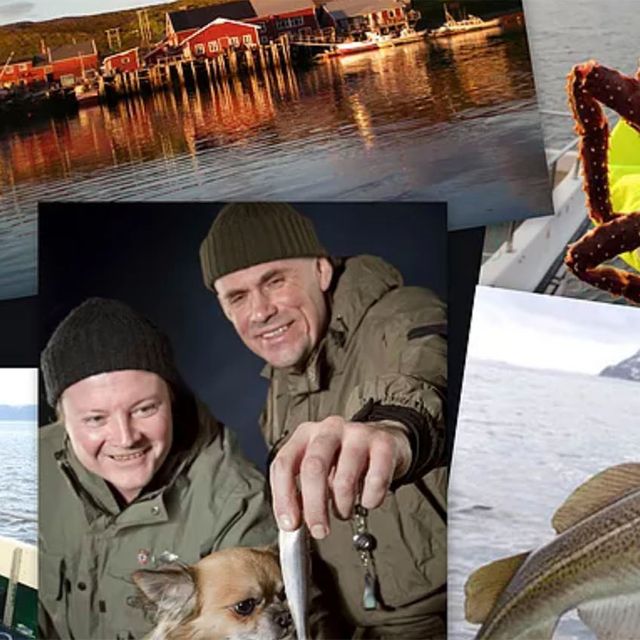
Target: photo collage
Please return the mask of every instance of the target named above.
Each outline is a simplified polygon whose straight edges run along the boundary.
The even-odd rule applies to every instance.
[[[422,0],[0,0],[0,444],[6,471],[0,479],[0,640],[405,640],[640,640],[640,197],[640,15],[636,0]]]

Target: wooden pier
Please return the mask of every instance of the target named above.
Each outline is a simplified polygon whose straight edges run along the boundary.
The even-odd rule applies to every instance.
[[[148,67],[129,72],[118,72],[109,76],[101,76],[99,80],[99,94],[104,100],[115,99],[145,92],[158,91],[204,83],[218,83],[243,75],[258,75],[262,76],[288,68],[293,65],[289,38],[283,37],[276,42],[238,50],[229,49],[214,56],[195,59],[176,58],[159,61]]]

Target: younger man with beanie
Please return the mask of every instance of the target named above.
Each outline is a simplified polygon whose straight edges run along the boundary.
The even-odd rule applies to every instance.
[[[220,547],[266,545],[275,539],[275,529],[268,503],[264,501],[263,478],[239,452],[229,432],[186,390],[176,369],[169,341],[157,328],[126,305],[113,300],[91,298],[72,311],[54,331],[40,359],[49,404],[57,409],[58,422],[41,429],[39,451],[39,559],[40,637],[131,640],[143,637],[154,627],[130,577],[139,568],[153,568],[175,560],[190,564]]]
[[[310,221],[289,205],[280,203],[237,203],[224,206],[201,245],[200,256],[205,285],[216,294],[225,313],[246,346],[268,363],[263,373],[271,382],[260,423],[272,455],[270,474],[274,511],[281,529],[295,529],[304,521],[312,534],[317,583],[346,620],[348,634],[363,638],[440,638],[445,636],[446,552],[444,440],[446,384],[446,314],[444,305],[429,290],[404,286],[398,270],[373,255],[330,260]]]

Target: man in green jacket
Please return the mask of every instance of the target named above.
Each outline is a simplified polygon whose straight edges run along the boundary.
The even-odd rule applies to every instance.
[[[338,260],[329,258],[309,220],[287,204],[239,203],[224,206],[201,245],[200,256],[205,285],[216,294],[225,313],[246,346],[268,363],[263,373],[271,382],[260,425],[271,450],[270,480],[274,509],[280,528],[295,529],[304,521],[313,536],[316,579],[331,605],[344,615],[346,634],[364,638],[437,638],[446,636],[446,475],[444,453],[446,378],[446,310],[436,296],[424,288],[404,287],[398,271],[378,257],[360,256]]]
[[[276,532],[269,505],[265,500],[263,476],[240,454],[232,436],[186,389],[176,369],[169,341],[155,326],[122,303],[93,297],[72,311],[56,329],[42,354],[41,365],[49,404],[57,410],[58,422],[41,429],[39,445],[39,613],[40,637],[57,638],[134,640],[143,637],[154,627],[149,612],[130,578],[137,569],[158,567],[175,560],[190,564],[223,547],[263,545],[274,541]]]

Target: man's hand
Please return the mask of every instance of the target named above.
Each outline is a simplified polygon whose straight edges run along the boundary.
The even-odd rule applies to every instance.
[[[328,504],[331,499],[339,517],[349,518],[361,488],[361,505],[371,510],[381,504],[392,481],[406,473],[410,466],[412,453],[403,424],[387,421],[365,423],[349,422],[338,416],[331,416],[320,422],[308,422],[300,424],[272,462],[270,469],[270,479],[273,498],[273,509],[280,528],[294,531],[301,523],[301,513],[313,537],[319,539],[324,538],[329,532]]]

